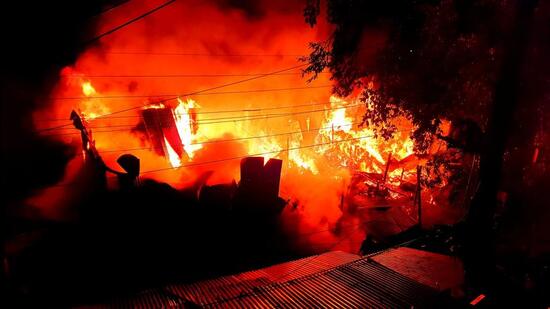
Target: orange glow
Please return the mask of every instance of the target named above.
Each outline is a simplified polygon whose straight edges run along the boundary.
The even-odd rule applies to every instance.
[[[197,138],[193,132],[193,121],[191,116],[190,111],[198,107],[195,102],[196,101],[190,99],[186,101],[182,101],[179,97],[176,101],[180,104],[174,109],[174,117],[177,129],[183,144],[184,149],[190,158],[193,158],[195,152],[203,147],[201,144],[195,143],[197,140]]]
[[[96,91],[89,81],[87,81],[82,83],[82,92],[85,96],[89,97],[97,93],[96,92]]]
[[[142,173],[142,177],[165,182],[177,188],[183,188],[205,173],[213,171],[206,184],[230,182],[239,178],[239,158],[251,155],[283,159],[283,167],[280,192],[281,198],[299,201],[300,232],[307,232],[312,227],[331,226],[342,216],[341,201],[354,172],[383,173],[390,153],[392,158],[388,174],[388,184],[400,184],[402,174],[405,180],[414,181],[417,160],[411,163],[403,162],[414,155],[410,133],[414,126],[406,119],[395,120],[399,131],[389,140],[374,136],[372,127],[359,126],[367,105],[355,97],[341,98],[330,93],[330,75],[322,74],[309,84],[298,69],[195,95],[178,95],[216,87],[267,72],[272,72],[298,65],[297,56],[309,53],[307,42],[326,40],[328,25],[311,28],[302,20],[302,4],[296,5],[296,10],[274,10],[257,20],[237,10],[227,10],[207,1],[180,2],[106,37],[80,54],[75,63],[59,72],[60,79],[50,95],[54,98],[33,114],[37,130],[66,123],[71,110],[79,110],[94,131],[95,145],[108,167],[117,167],[116,159],[122,154],[131,153],[140,158]],[[176,145],[171,146],[167,139],[161,140],[167,157],[154,151],[152,141],[143,127],[142,108],[170,108],[187,157],[179,157]],[[98,18],[97,34],[139,14],[151,5],[146,1],[131,1],[125,5],[125,10],[115,10]],[[80,134],[70,127],[48,132],[49,137],[80,148]],[[328,87],[289,91],[262,91],[276,88],[315,87]],[[45,122],[55,119],[65,122]],[[187,74],[194,77],[180,77]]]
[[[178,155],[174,150],[168,141],[167,141],[165,137],[164,140],[165,145],[168,155],[168,159],[172,167],[177,168],[181,166],[181,160]]]

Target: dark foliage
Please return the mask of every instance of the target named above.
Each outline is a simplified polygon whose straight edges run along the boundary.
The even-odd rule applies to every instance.
[[[329,69],[336,84],[334,90],[336,94],[345,96],[357,89],[362,90],[362,100],[366,102],[368,109],[363,120],[365,124],[373,125],[382,136],[390,136],[396,129],[390,121],[397,116],[407,116],[415,126],[414,137],[418,151],[424,151],[430,146],[439,130],[441,120],[473,119],[482,128],[486,126],[488,106],[493,98],[494,84],[500,61],[503,37],[510,25],[510,6],[507,2],[489,0],[479,1],[458,1],[442,0],[378,2],[356,0],[350,1],[327,1],[327,20],[336,27],[331,37],[327,42],[311,44],[312,53],[304,60],[310,62],[304,73],[313,73],[313,78],[323,70]],[[305,13],[307,22],[312,25],[316,22],[311,20],[319,10],[316,3],[309,3]],[[380,33],[388,38],[381,45],[373,37],[373,33]],[[370,55],[377,60],[372,63],[365,63],[365,55]]]

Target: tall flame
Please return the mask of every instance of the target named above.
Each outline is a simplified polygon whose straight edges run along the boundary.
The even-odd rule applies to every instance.
[[[200,143],[196,143],[197,139],[194,132],[194,127],[196,127],[196,120],[193,120],[192,114],[191,114],[194,109],[199,107],[198,106],[195,101],[191,99],[184,101],[179,98],[177,100],[179,104],[177,106],[174,110],[174,117],[177,129],[185,151],[191,160],[194,156],[195,152],[202,148],[202,146]]]
[[[82,92],[85,96],[89,97],[97,93],[95,89],[92,85],[90,81],[86,81],[82,83]]]
[[[182,163],[180,158],[173,148],[172,147],[166,138],[164,138],[164,142],[165,146],[168,156],[169,161],[172,167],[176,168],[181,166]]]
[[[246,152],[251,155],[262,155],[265,159],[278,158],[287,160],[287,167],[302,173],[307,172],[316,175],[321,173],[321,166],[328,164],[337,167],[366,172],[382,173],[390,155],[397,162],[413,154],[413,142],[409,136],[411,125],[406,119],[401,119],[397,125],[401,128],[390,141],[376,136],[371,128],[358,126],[358,118],[364,111],[364,105],[358,101],[349,102],[336,96],[332,96],[323,113],[309,115],[305,121],[305,129],[301,127],[300,122],[289,117],[286,128],[290,130],[288,135],[272,134],[263,128],[258,130],[257,122],[251,120],[235,122],[220,126],[214,121],[206,121],[213,125],[198,126],[201,120],[197,111],[200,107],[195,100],[189,98],[185,100],[178,98],[177,104],[172,110],[175,125],[188,159],[192,162],[197,154],[212,140],[227,133],[234,135],[238,141],[240,137],[246,145]],[[82,81],[81,86],[83,94],[91,99],[82,99],[82,113],[89,119],[94,119],[98,108],[105,107],[97,102],[90,102],[97,92],[90,81]],[[182,160],[165,137],[164,139],[167,160],[172,167],[181,167]],[[311,121],[321,123],[317,133],[311,130]],[[390,170],[390,177],[403,174],[404,170]],[[168,108],[162,104],[149,104],[146,108]],[[307,142],[305,136],[309,134],[315,136]]]
[[[94,132],[95,146],[108,166],[117,166],[117,158],[124,153],[131,153],[140,158],[141,171],[162,171],[142,174],[181,188],[193,182],[206,172],[212,171],[209,184],[232,181],[239,178],[239,158],[248,155],[260,155],[266,158],[278,158],[284,161],[281,183],[281,197],[299,200],[301,215],[309,226],[334,223],[340,216],[341,195],[354,172],[383,173],[388,170],[389,182],[397,183],[402,173],[405,181],[413,180],[416,161],[413,155],[413,143],[409,135],[414,126],[405,119],[395,122],[398,132],[389,140],[374,136],[372,128],[359,126],[367,104],[354,99],[330,96],[330,75],[320,74],[315,81],[308,84],[298,70],[256,78],[240,78],[235,75],[260,75],[296,66],[296,56],[309,54],[307,42],[325,40],[326,27],[311,28],[294,14],[301,4],[292,4],[293,10],[265,10],[266,15],[258,19],[232,11],[229,15],[226,6],[198,0],[192,5],[178,1],[167,10],[148,16],[146,23],[138,23],[126,28],[122,35],[115,34],[81,53],[72,66],[63,69],[51,95],[70,99],[52,100],[35,112],[34,119],[38,130],[65,124],[71,109],[80,110]],[[171,109],[175,128],[160,128],[170,132],[170,137],[152,141],[142,118],[141,107]],[[201,93],[199,105],[193,99],[161,100],[163,104],[152,104],[143,97],[158,98],[170,94],[225,87],[231,85],[226,89]],[[127,18],[128,10],[115,10],[98,18],[98,34]],[[59,130],[43,131],[70,145],[79,145],[79,133],[60,126]],[[142,12],[146,0],[129,3],[135,12]],[[284,7],[288,1],[262,1]],[[413,159],[411,164],[404,163],[408,157]],[[177,134],[183,145],[173,144],[178,141]],[[186,166],[190,167],[174,169],[166,168]],[[112,51],[131,51],[125,54]],[[247,81],[236,86],[238,80]],[[297,88],[291,91],[276,90]]]

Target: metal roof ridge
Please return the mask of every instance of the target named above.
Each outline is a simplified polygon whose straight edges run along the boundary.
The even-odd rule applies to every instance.
[[[433,288],[409,278],[371,259],[371,257],[390,251],[414,241],[416,238],[391,247],[366,255],[361,257],[356,260],[339,265],[314,273],[302,276],[303,277],[296,278],[281,282],[272,282],[265,285],[252,288],[250,291],[241,293],[240,295],[214,302],[203,304],[203,306],[212,306],[221,303],[250,296],[258,296],[259,293],[263,294],[272,290],[312,279],[324,275],[329,272],[343,268],[346,268],[356,264],[359,264],[366,261],[370,263],[375,263],[381,267],[393,272],[397,275],[401,276],[419,285],[427,288],[433,291]],[[339,251],[329,251],[320,254],[296,260],[297,261],[309,258],[313,259],[325,254]]]

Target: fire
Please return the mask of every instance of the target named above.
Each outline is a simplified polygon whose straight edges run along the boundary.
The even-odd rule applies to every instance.
[[[412,125],[405,119],[399,120],[398,127],[404,130],[398,130],[392,139],[388,140],[375,136],[371,128],[360,126],[360,117],[364,112],[365,104],[355,99],[349,100],[332,95],[329,99],[329,103],[323,108],[324,112],[312,113],[303,121],[289,116],[284,127],[290,134],[275,134],[261,122],[261,115],[245,111],[244,116],[220,117],[205,116],[200,112],[201,106],[192,98],[177,98],[174,105],[169,102],[147,104],[145,109],[169,109],[181,145],[175,145],[164,135],[161,142],[163,146],[165,160],[174,168],[182,167],[183,162],[193,162],[197,154],[215,140],[230,133],[234,140],[241,140],[248,155],[262,156],[266,159],[275,158],[286,160],[285,166],[290,172],[305,173],[322,176],[326,166],[370,173],[383,173],[387,160],[391,156],[391,165],[413,154],[413,142],[409,136]],[[99,93],[89,80],[82,80],[80,84],[81,90],[85,97],[81,100],[79,108],[88,121],[96,119],[114,123],[107,117],[96,117],[109,113],[110,109],[99,97]],[[389,170],[390,180],[405,174],[414,174],[414,166],[407,169],[393,168]],[[103,145],[108,145],[105,139],[97,138],[99,151]],[[183,157],[175,148],[180,146],[184,153]],[[315,128],[311,123],[319,123],[319,128]]]
[[[184,101],[179,98],[176,100],[179,104],[174,110],[174,116],[177,129],[185,150],[190,159],[192,159],[196,151],[197,151],[203,147],[200,143],[195,143],[197,140],[196,132],[198,127],[196,117],[195,110],[199,107],[194,100],[190,99],[186,101]]]
[[[264,162],[271,158],[276,158],[284,149],[278,142],[277,140],[269,137],[260,138],[255,141],[248,141],[248,153],[252,155],[257,154],[260,156],[264,157]],[[269,135],[263,131],[259,131],[259,136],[264,136]]]
[[[90,81],[86,80],[81,80],[81,90],[83,95],[88,98],[82,100],[83,108],[78,108],[82,113],[83,116],[88,119],[94,119],[101,115],[109,113],[110,109],[102,103],[100,99],[98,99],[93,97],[99,94]]]
[[[396,120],[397,133],[389,141],[374,135],[373,128],[360,125],[367,103],[352,97],[343,98],[330,95],[330,76],[322,74],[312,83],[306,83],[299,69],[235,84],[237,80],[296,66],[296,55],[308,54],[307,42],[324,40],[323,34],[283,10],[269,13],[261,20],[250,19],[246,14],[229,14],[215,4],[199,1],[193,6],[178,1],[170,9],[148,16],[146,23],[135,23],[83,52],[72,66],[60,71],[61,79],[52,91],[52,97],[73,98],[65,100],[52,100],[34,114],[37,130],[64,124],[43,121],[55,119],[65,121],[71,110],[79,110],[94,132],[95,146],[108,166],[117,167],[116,159],[123,153],[130,153],[140,158],[142,175],[182,188],[207,172],[213,172],[208,184],[239,180],[239,158],[251,155],[283,159],[280,197],[299,200],[302,204],[303,216],[309,225],[333,223],[342,215],[339,207],[342,193],[354,173],[374,173],[381,175],[388,169],[388,184],[399,184],[400,180],[414,181],[416,164],[410,132],[415,128],[407,119]],[[69,127],[46,133],[70,145],[79,145],[80,135]],[[142,114],[149,108],[170,120],[151,131]],[[114,22],[118,13],[114,11],[98,21],[101,27]],[[204,89],[216,90],[174,99],[178,93],[191,93]],[[284,91],[271,91],[277,89],[318,86],[325,88]],[[198,33],[187,29],[202,29]],[[115,51],[130,51],[126,55]],[[135,8],[143,11],[138,2]],[[254,55],[271,55],[262,58]]]
[[[168,155],[168,159],[172,167],[177,168],[181,166],[181,160],[177,153],[174,150],[168,141],[167,141],[165,137],[164,140],[165,145]]]
[[[302,133],[298,133],[288,138],[288,160],[302,171],[302,172],[306,170],[316,175],[320,173],[314,158],[311,157],[306,153],[307,149],[299,149],[304,139],[304,135]],[[296,124],[293,128],[299,129],[299,124],[295,123]]]
[[[197,110],[200,106],[192,99],[184,100],[176,98],[177,105],[175,107],[162,103],[153,103],[149,104],[142,109],[142,116],[147,132],[148,138],[156,149],[157,154],[164,155],[173,168],[181,166],[183,158],[190,161],[194,158],[196,152],[204,146],[198,141],[206,139],[198,133],[199,125],[197,119]],[[158,147],[159,139],[162,139],[162,147]]]
[[[348,167],[353,169],[358,168],[364,171],[380,171],[379,164],[386,164],[381,152],[384,150],[379,149],[380,145],[380,139],[375,138],[372,130],[368,128],[360,128],[358,125],[358,119],[354,125],[354,118],[348,115],[348,110],[346,107],[351,105],[342,98],[332,96],[330,100],[331,104],[331,110],[327,115],[323,122],[323,129],[319,131],[319,135],[316,140],[322,142],[329,142],[329,145],[320,149],[321,151],[330,153],[342,166]],[[347,140],[344,142],[340,141]]]
[[[335,130],[337,131],[348,132],[352,130],[352,125],[353,119],[346,115],[346,111],[345,106],[348,105],[346,101],[336,96],[330,96],[330,106],[332,109],[330,112],[323,125],[326,129],[324,131],[332,134]],[[330,139],[334,138],[333,134]]]
[[[96,90],[95,89],[92,85],[90,81],[86,81],[82,83],[82,92],[85,96],[89,97],[96,94]]]
[[[356,100],[348,100],[332,95],[329,100],[329,104],[324,107],[324,112],[308,116],[303,127],[297,119],[289,118],[285,127],[291,130],[288,135],[275,134],[269,135],[271,131],[257,126],[257,114],[232,117],[228,119],[245,120],[232,123],[223,121],[217,122],[215,118],[205,118],[199,113],[200,105],[192,98],[185,99],[177,98],[175,108],[165,103],[149,103],[145,109],[170,109],[186,158],[182,158],[164,135],[162,139],[166,160],[174,168],[181,167],[184,160],[191,162],[199,151],[208,145],[212,140],[229,133],[233,135],[237,140],[242,139],[249,155],[262,155],[265,159],[278,158],[288,161],[286,167],[301,173],[307,172],[316,175],[321,174],[323,165],[365,172],[382,173],[390,155],[397,162],[413,154],[413,142],[409,136],[410,130],[400,130],[388,141],[374,135],[373,129],[358,126],[365,105]],[[82,93],[87,97],[82,99],[80,109],[87,119],[92,120],[101,115],[98,110],[108,113],[109,108],[93,99],[98,93],[90,81],[83,81],[81,85]],[[389,175],[394,178],[404,173],[403,169],[392,169]],[[411,125],[402,119],[399,124],[403,128],[410,129]],[[321,124],[316,131],[311,127],[312,122]],[[314,138],[309,138],[309,146],[305,139],[308,134]],[[100,140],[99,145],[105,144]]]

